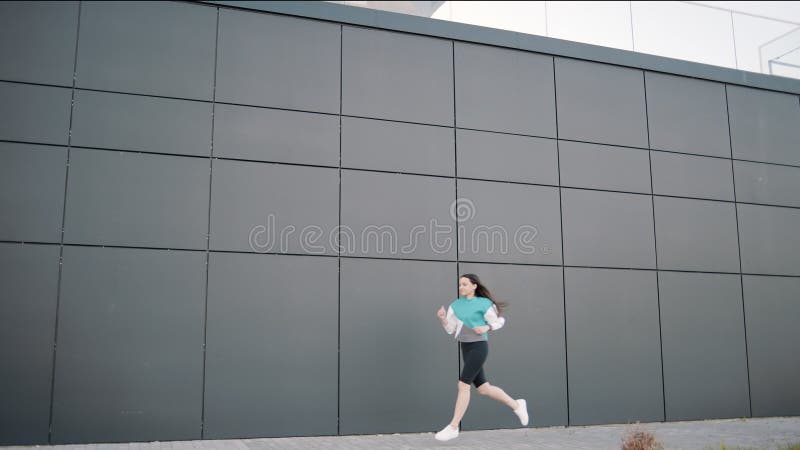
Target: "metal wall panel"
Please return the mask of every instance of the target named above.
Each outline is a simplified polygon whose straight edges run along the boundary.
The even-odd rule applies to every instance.
[[[67,86],[72,85],[78,24],[78,2],[74,1],[53,2],[37,1],[9,1],[0,3],[0,60],[8,62],[0,65],[0,79]]]
[[[49,144],[66,145],[68,141],[71,95],[71,89],[34,85],[0,82],[0,140],[5,140]]]
[[[555,94],[552,56],[457,42],[454,49],[456,104],[456,123],[458,127],[556,138]]]
[[[558,154],[556,140],[465,130],[457,130],[457,160],[459,177],[509,181],[553,185],[558,185]]]
[[[454,338],[443,330],[436,316],[437,309],[455,300],[458,294],[456,263],[343,258],[341,262],[340,323],[340,434],[365,434],[437,431],[451,420],[458,379],[458,350]]]
[[[564,264],[588,266],[635,268],[656,268],[652,202],[650,195],[628,194],[569,189],[562,189],[564,248]]]
[[[0,298],[0,388],[0,396],[3,400],[0,409],[0,445],[48,444],[53,359],[59,267],[59,246],[0,243],[0,284],[3,288]]]
[[[24,144],[0,143],[0,240],[12,240],[32,242],[60,242],[64,201],[64,190],[67,167],[67,148]]]
[[[211,249],[266,253],[287,253],[336,254],[336,248],[331,242],[331,236],[335,236],[335,228],[338,224],[339,194],[339,175],[337,169],[221,160],[214,160],[213,167],[211,201]]]
[[[217,104],[214,110],[214,156],[221,157],[263,161],[330,166],[339,166],[339,120],[338,116],[291,111]]]
[[[329,23],[268,14],[257,14],[221,8],[220,12],[216,83],[216,101],[330,113],[340,113],[340,74],[341,38],[340,25]]]
[[[763,164],[738,161],[734,161],[736,189],[736,201],[775,205],[800,207],[800,168],[794,167]]]
[[[342,133],[341,138],[342,166],[349,168],[395,171],[446,176],[454,176],[455,172],[454,156],[455,136],[452,128],[346,117],[342,117]]]
[[[724,84],[689,78],[651,72],[645,72],[645,77],[647,96],[647,115],[651,148],[704,155],[727,157],[731,157],[725,88]]]
[[[342,114],[373,118],[378,118],[427,124],[454,126],[452,41],[376,30],[344,26],[342,38]]]
[[[64,241],[68,243],[85,244],[124,245],[192,249],[205,249],[208,230],[208,209],[209,159],[72,148],[70,159],[70,172],[67,193]]]
[[[558,189],[554,187],[522,185],[482,181],[458,180],[458,202],[455,209],[458,219],[458,244],[461,260],[477,262],[505,262],[539,264],[561,264],[561,229],[559,209]]]
[[[622,191],[636,193],[651,194],[650,161],[646,150],[564,141],[559,141],[559,161],[562,186]]]
[[[206,276],[206,253],[202,252],[65,246],[63,258],[53,406],[52,443],[149,441],[158,440],[191,440],[200,438],[203,388],[203,334]]]
[[[580,425],[660,421],[664,420],[656,272],[652,271],[599,269],[565,268],[566,329],[569,382],[570,425]]]
[[[651,156],[654,194],[732,201],[734,200],[733,184],[733,173],[730,159],[713,158],[652,151]]]
[[[401,258],[455,260],[456,256],[455,218],[450,215],[451,207],[455,201],[455,180],[446,178],[399,174],[388,174],[362,171],[342,170],[341,194],[342,254],[350,256],[369,256],[385,258]]]
[[[656,239],[658,255],[658,265],[660,269],[709,271],[720,272],[740,272],[735,205],[731,203],[655,196],[654,200],[656,227]]]
[[[795,209],[745,204],[737,204],[738,212],[742,267],[742,273],[759,274],[787,275],[800,276],[800,242],[795,234],[800,227],[800,209]]]
[[[555,58],[555,64],[558,117],[558,138],[565,139],[644,148],[648,147],[644,83],[643,72],[639,70],[563,58]]]
[[[204,439],[224,439],[271,436],[335,435],[337,431],[338,373],[338,262],[336,258],[287,255],[268,255],[211,253],[209,263],[208,312],[206,344]]]
[[[217,15],[213,8],[199,8],[193,5],[177,2],[162,3],[116,1],[112,2],[83,2],[81,12],[76,75],[76,86],[85,88],[205,100],[211,100],[213,96],[214,68]]]
[[[748,350],[750,369],[750,384],[752,399],[752,415],[756,417],[800,415],[800,361],[797,357],[797,325],[800,320],[800,279],[796,278],[757,276],[745,276],[743,278],[743,290],[745,305]]]
[[[211,141],[212,105],[209,103],[119,94],[114,94],[77,90],[75,94],[75,102],[72,124],[72,145],[89,147],[202,156],[210,156]]]
[[[666,418],[670,421],[750,417],[750,404],[748,392],[748,373],[740,275],[663,272],[659,272],[659,294],[661,310]]]
[[[798,96],[782,93],[730,85],[727,86],[731,133],[732,154],[734,158],[763,162],[800,165],[800,134],[797,129],[800,122],[800,103]]]

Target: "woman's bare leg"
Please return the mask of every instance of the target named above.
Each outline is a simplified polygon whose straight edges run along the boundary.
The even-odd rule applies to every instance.
[[[457,430],[459,428],[459,424],[467,409],[470,399],[470,390],[471,386],[458,380],[458,393],[455,405],[453,418],[450,424],[450,427]]]
[[[486,382],[477,388],[478,392],[483,395],[493,399],[510,407],[511,409],[516,410],[518,407],[517,401],[511,398],[505,391],[500,388],[496,386],[490,385],[490,382]]]

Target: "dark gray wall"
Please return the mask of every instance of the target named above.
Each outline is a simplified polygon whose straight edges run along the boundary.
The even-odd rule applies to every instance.
[[[451,418],[459,361],[456,344],[440,328],[433,312],[455,298],[458,273],[476,272],[509,306],[507,327],[492,336],[487,372],[491,382],[528,401],[533,427],[800,414],[800,362],[794,356],[800,301],[800,103],[797,96],[760,77],[756,87],[680,75],[690,63],[675,64],[673,74],[569,57],[570,53],[534,52],[442,37],[439,29],[484,36],[478,28],[380,13],[388,29],[192,3],[1,2],[0,12],[0,167],[0,444],[75,443],[434,431]],[[464,429],[511,428],[518,425],[508,408],[476,395],[463,422]],[[334,12],[358,18],[363,12],[340,6],[305,3],[299,9]],[[427,33],[398,33],[404,22],[426,25]],[[520,35],[496,31],[509,42]]]

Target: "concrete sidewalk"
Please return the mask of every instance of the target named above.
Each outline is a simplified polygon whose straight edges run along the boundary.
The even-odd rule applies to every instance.
[[[601,426],[581,426],[462,432],[458,438],[444,443],[433,440],[433,433],[350,436],[187,441],[139,443],[10,447],[0,447],[4,450],[41,449],[74,450],[175,450],[208,449],[230,450],[293,449],[301,450],[310,449],[483,449],[493,448],[512,449],[620,449],[622,436],[634,425],[605,425]],[[730,450],[737,448],[773,449],[780,445],[800,442],[800,417],[782,418],[760,418],[640,424],[639,427],[652,433],[668,449],[701,450],[707,447],[718,449],[723,444]]]

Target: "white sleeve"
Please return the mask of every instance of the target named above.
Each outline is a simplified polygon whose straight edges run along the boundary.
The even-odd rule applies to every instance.
[[[446,318],[446,323],[444,327],[446,332],[449,334],[453,334],[455,331],[457,325],[455,315],[452,307],[448,307]]]
[[[497,330],[503,327],[505,323],[505,317],[498,317],[496,306],[492,305],[486,312],[484,315],[484,318],[491,328],[492,331]]]

